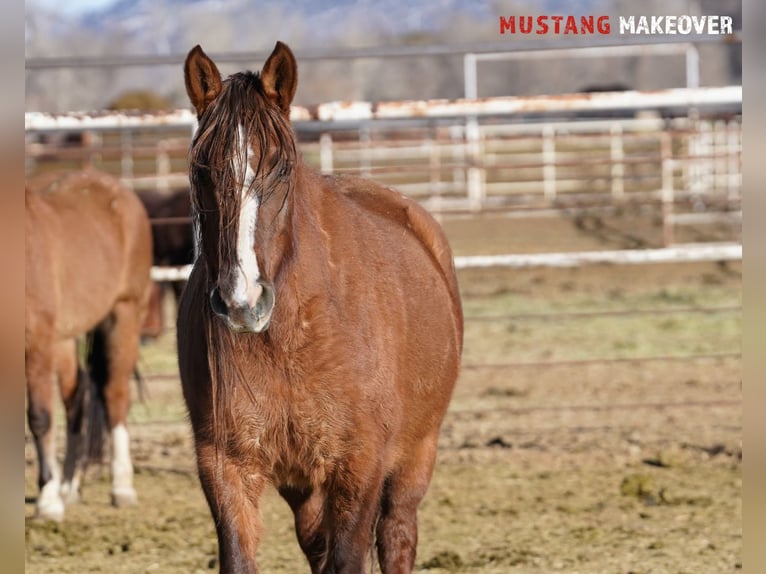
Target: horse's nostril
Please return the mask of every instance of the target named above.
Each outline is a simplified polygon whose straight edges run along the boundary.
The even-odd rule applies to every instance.
[[[211,307],[213,311],[216,315],[225,317],[228,316],[228,309],[220,294],[218,287],[214,287],[210,294],[210,301]]]
[[[274,306],[275,299],[273,286],[271,284],[264,282],[259,282],[261,286],[262,291],[257,304],[257,307],[263,315],[270,313]]]

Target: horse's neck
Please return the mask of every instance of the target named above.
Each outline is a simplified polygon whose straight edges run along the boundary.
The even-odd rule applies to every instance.
[[[292,227],[294,254],[298,260],[307,255],[305,246],[311,246],[312,256],[315,249],[321,249],[325,247],[325,224],[324,217],[327,199],[326,184],[322,175],[311,168],[301,164],[294,192]]]
[[[288,220],[289,229],[288,248],[282,259],[275,281],[277,305],[279,320],[274,321],[274,327],[280,326],[272,342],[282,341],[279,346],[287,347],[301,346],[299,328],[310,301],[324,296],[325,291],[320,271],[321,265],[317,265],[317,260],[326,260],[327,255],[321,220],[323,185],[322,176],[302,165],[292,192],[291,214]]]

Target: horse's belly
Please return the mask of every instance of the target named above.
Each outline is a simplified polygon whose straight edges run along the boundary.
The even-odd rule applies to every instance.
[[[60,256],[58,281],[55,287],[58,313],[56,333],[61,337],[76,337],[93,328],[106,317],[120,296],[123,282],[123,259],[120,246],[111,238],[102,238],[90,244],[76,246]]]

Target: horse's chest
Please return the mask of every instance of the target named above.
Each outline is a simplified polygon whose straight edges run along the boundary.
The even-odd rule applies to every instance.
[[[270,477],[276,484],[318,484],[330,472],[343,450],[342,439],[332,419],[321,415],[327,411],[314,401],[276,401],[272,398],[256,402],[255,408],[240,413],[232,426],[235,430],[236,455],[242,460],[246,460]]]

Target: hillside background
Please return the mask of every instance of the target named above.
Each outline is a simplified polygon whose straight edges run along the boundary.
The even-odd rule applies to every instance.
[[[182,55],[199,42],[209,54],[232,52],[268,52],[279,39],[291,45],[299,61],[301,77],[296,102],[308,105],[326,101],[358,99],[372,101],[423,98],[454,98],[463,96],[463,63],[461,55],[301,62],[301,56],[328,49],[357,50],[361,48],[409,45],[471,45],[490,43],[503,49],[513,49],[513,42],[567,40],[588,45],[588,37],[512,37],[499,35],[499,15],[574,14],[609,14],[615,28],[618,15],[702,13],[733,16],[735,29],[741,29],[741,0],[583,0],[575,10],[564,0],[393,0],[385,3],[371,0],[301,0],[252,2],[248,0],[118,0],[103,10],[74,15],[44,6],[36,0],[26,1],[26,59],[69,56]],[[560,59],[541,62],[504,62],[479,64],[479,92],[480,96],[518,95],[575,92],[594,87],[619,85],[637,89],[657,89],[683,86],[685,70],[683,56],[634,57],[597,60]],[[129,92],[154,95],[151,107],[186,107],[181,65],[29,70],[26,75],[26,110],[54,112],[103,109],[114,105]],[[741,82],[741,45],[718,42],[701,46],[701,85],[726,85]],[[259,69],[261,60],[250,65],[220,66],[224,76],[244,67]]]

